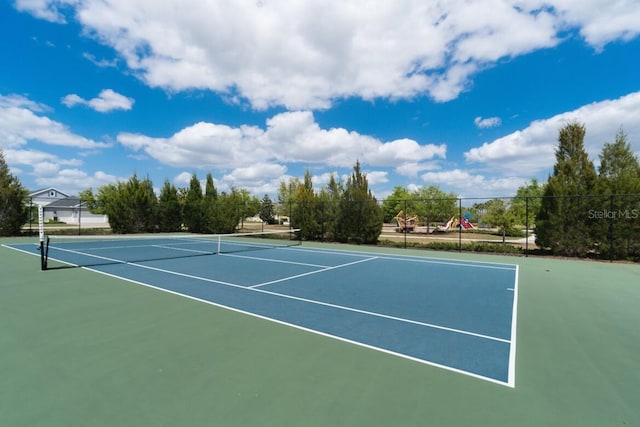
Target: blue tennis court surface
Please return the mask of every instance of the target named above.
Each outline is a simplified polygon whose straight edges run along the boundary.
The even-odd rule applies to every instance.
[[[50,247],[49,258],[70,265],[79,265],[94,271],[260,317],[398,356],[509,386],[515,386],[515,343],[518,265],[463,261],[374,253],[319,249],[302,246],[272,248],[253,251],[210,255],[208,249],[193,245],[177,245],[171,240],[141,244],[107,240],[101,241],[64,243]],[[11,247],[38,255],[36,245],[10,245]]]

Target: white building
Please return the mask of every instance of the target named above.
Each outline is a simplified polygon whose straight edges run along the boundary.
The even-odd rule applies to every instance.
[[[52,220],[63,222],[67,224],[84,225],[107,224],[109,218],[105,215],[100,215],[92,214],[86,206],[86,203],[81,201],[79,197],[70,195],[53,187],[33,191],[29,196],[33,206],[43,205],[44,217],[45,222]]]

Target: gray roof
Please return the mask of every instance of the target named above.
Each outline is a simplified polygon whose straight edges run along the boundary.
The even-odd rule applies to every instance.
[[[69,197],[54,201],[46,206],[46,208],[77,208],[80,204],[80,198],[76,197]],[[86,206],[86,202],[82,202],[84,208]]]

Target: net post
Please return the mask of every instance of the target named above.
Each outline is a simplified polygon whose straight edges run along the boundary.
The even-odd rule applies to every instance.
[[[47,269],[47,260],[48,244],[48,240],[45,248],[44,220],[44,208],[42,204],[38,204],[38,218],[39,240],[39,248],[40,252],[41,268],[43,271]]]
[[[47,235],[46,241],[41,242],[40,246],[41,248],[41,270],[43,271],[48,269],[48,257],[49,243],[50,241],[48,236]]]

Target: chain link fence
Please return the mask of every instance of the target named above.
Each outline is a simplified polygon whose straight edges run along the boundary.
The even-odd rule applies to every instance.
[[[616,260],[640,261],[640,194],[610,194],[606,195],[583,195],[551,197],[460,198],[434,199],[381,200],[377,205],[381,214],[379,219],[361,202],[343,202],[291,203],[283,210],[289,212],[293,228],[302,228],[305,240],[366,242],[371,228],[380,230],[377,244],[408,248],[501,253],[529,256],[553,256]],[[344,222],[348,223],[355,238],[344,239]]]
[[[605,195],[581,195],[548,197],[467,198],[384,200],[378,202],[368,201],[328,201],[290,202],[275,207],[277,227],[300,228],[304,240],[347,242],[361,244],[375,244],[409,248],[502,253],[529,256],[556,256],[616,260],[640,261],[640,194],[609,194]],[[91,214],[79,201],[68,206],[45,206],[45,222],[60,222],[81,234],[83,229],[108,224],[108,218]],[[24,203],[29,211],[29,220],[23,227],[23,234],[37,234],[37,204],[28,198]],[[245,216],[250,214],[239,207],[238,229],[249,228]]]

